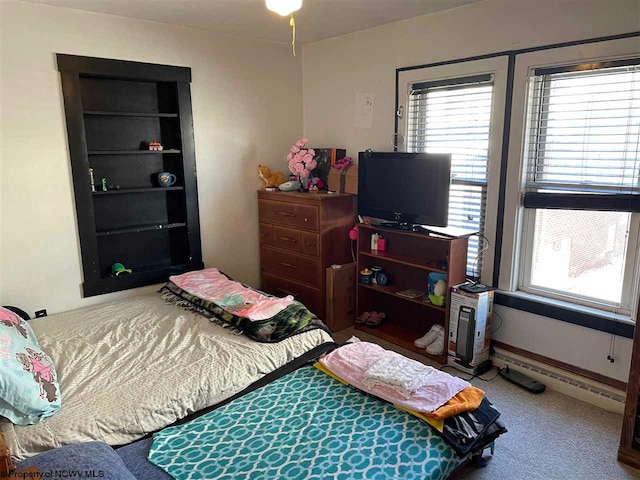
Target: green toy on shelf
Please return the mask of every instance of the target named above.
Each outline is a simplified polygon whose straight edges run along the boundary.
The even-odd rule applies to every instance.
[[[122,263],[114,263],[111,268],[112,274],[114,276],[118,276],[122,275],[131,274],[133,269],[129,269],[125,267]]]

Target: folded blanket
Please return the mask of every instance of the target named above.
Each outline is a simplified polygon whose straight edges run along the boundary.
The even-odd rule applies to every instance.
[[[500,414],[495,408],[484,396],[484,392],[476,387],[471,386],[464,389],[443,406],[431,414],[425,414],[404,407],[396,403],[392,404],[397,408],[403,410],[425,422],[435,429],[442,438],[461,456],[478,453],[488,446],[500,435],[508,431],[498,419]],[[348,385],[350,384],[320,362],[316,362],[313,366],[342,383]],[[438,413],[445,416],[438,417]],[[460,410],[453,413],[456,409]]]
[[[406,399],[410,399],[411,395],[428,382],[431,375],[435,372],[434,368],[403,356],[395,352],[388,351],[386,355],[377,361],[370,367],[366,371],[362,382],[370,391],[377,385],[384,386],[394,390]]]
[[[482,390],[474,386],[470,386],[465,388],[445,404],[436,410],[428,414],[429,417],[435,419],[443,419],[462,413],[475,410],[480,406],[485,394]]]
[[[246,318],[253,321],[270,319],[282,311],[294,302],[294,298],[290,295],[283,298],[268,296],[232,280],[214,268],[204,269],[204,270],[188,272],[180,275],[170,277],[170,281],[183,290],[202,299],[215,304],[223,310],[241,318]]]
[[[233,313],[211,301],[201,296],[192,294],[182,289],[172,282],[169,282],[159,290],[164,300],[200,314],[208,318],[219,325],[230,328],[254,340],[265,343],[275,343],[297,334],[316,329],[321,329],[329,333],[323,322],[319,319],[302,304],[293,300],[282,310],[270,318],[259,320],[253,320],[245,316],[239,316],[237,311]],[[282,300],[256,291],[261,298]],[[207,287],[209,299],[217,296]],[[243,288],[251,290],[246,286],[239,284]]]
[[[420,413],[431,413],[449,401],[464,388],[471,386],[468,382],[435,369],[427,378],[427,382],[413,393],[408,400],[394,389],[384,385],[376,385],[370,389],[363,383],[367,370],[380,360],[390,353],[381,346],[367,342],[356,342],[351,344],[347,344],[323,357],[320,362],[331,371],[352,385],[390,402]]]

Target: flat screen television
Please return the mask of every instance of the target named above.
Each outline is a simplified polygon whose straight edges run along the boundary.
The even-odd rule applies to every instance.
[[[358,167],[358,214],[392,221],[407,228],[414,224],[443,227],[447,227],[450,183],[451,154],[438,154],[391,152],[360,152]]]

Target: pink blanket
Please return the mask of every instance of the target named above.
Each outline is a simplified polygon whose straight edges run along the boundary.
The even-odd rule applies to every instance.
[[[383,399],[411,410],[421,413],[431,413],[443,405],[463,389],[471,385],[468,382],[435,369],[430,373],[425,384],[417,390],[407,399],[393,389],[386,386],[378,385],[368,389],[364,381],[368,369],[379,360],[388,355],[400,355],[394,352],[388,351],[378,345],[367,342],[355,342],[338,348],[320,359],[321,364],[350,384],[364,391],[369,392]]]
[[[170,281],[188,293],[215,304],[224,310],[237,316],[247,318],[253,321],[265,320],[273,317],[293,303],[294,297],[288,296],[283,298],[269,297],[229,279],[215,268],[210,268],[170,277]]]

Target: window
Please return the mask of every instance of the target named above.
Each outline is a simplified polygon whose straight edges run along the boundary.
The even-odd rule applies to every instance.
[[[634,300],[636,261],[640,197],[640,59],[534,70],[529,82],[529,98],[524,151],[524,215],[519,289],[607,310],[629,313]]]
[[[468,228],[484,232],[487,201],[488,167],[494,79],[493,73],[462,78],[414,83],[410,87],[407,111],[406,150],[411,152],[452,153],[452,180],[449,204],[449,226]],[[467,259],[467,276],[478,277],[482,267],[478,250],[485,245],[476,237],[470,237]]]

